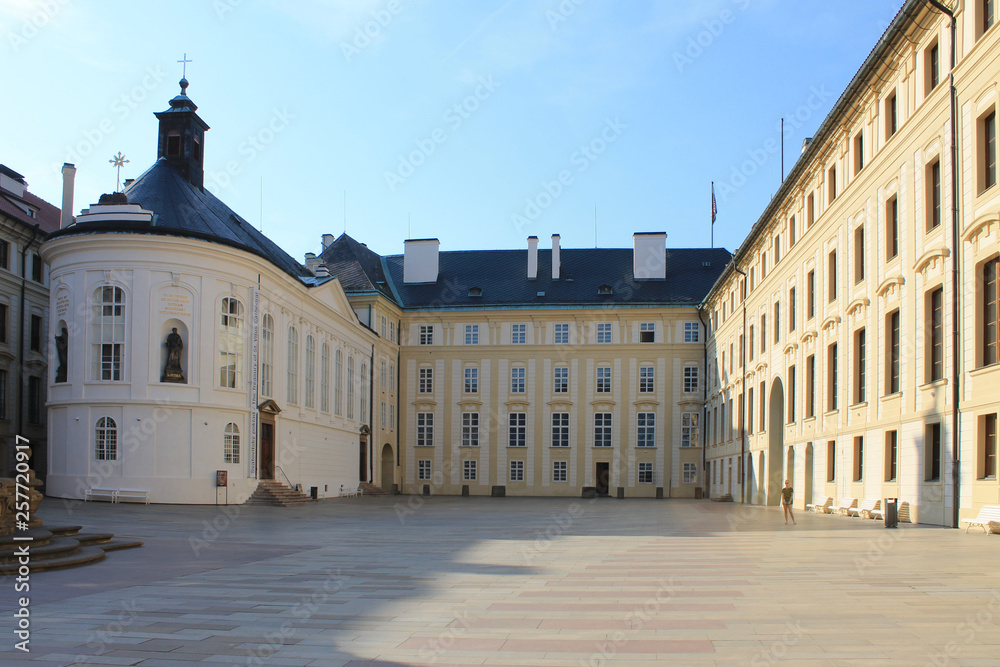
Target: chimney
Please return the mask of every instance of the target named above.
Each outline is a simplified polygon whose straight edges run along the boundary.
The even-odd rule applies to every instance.
[[[667,234],[663,232],[633,233],[634,248],[633,257],[633,274],[635,280],[664,280],[666,271],[666,250],[665,246]]]
[[[65,162],[62,168],[63,180],[63,188],[62,203],[60,221],[60,228],[65,228],[73,224],[74,187],[76,170],[75,165]]]
[[[317,275],[317,271],[322,261],[314,254],[316,253],[308,252],[305,255],[305,263],[306,267],[313,275]]]
[[[324,233],[322,236],[322,247],[324,250],[330,246],[334,241],[334,234],[328,234]]]
[[[527,268],[527,277],[529,280],[533,280],[537,278],[538,261],[538,240],[537,236],[531,236],[527,238],[528,245]]]
[[[314,275],[321,278],[330,276],[329,267],[325,264],[319,264],[314,272]]]
[[[559,279],[560,273],[560,234],[552,234],[552,257],[551,261],[552,273],[552,279],[555,280]]]
[[[813,138],[811,137],[806,137],[803,141],[801,152],[803,154],[805,153],[811,143]]]
[[[438,239],[433,239],[416,239],[404,241],[404,273],[403,280],[404,284],[423,283],[437,283],[439,267],[439,249],[440,243]]]

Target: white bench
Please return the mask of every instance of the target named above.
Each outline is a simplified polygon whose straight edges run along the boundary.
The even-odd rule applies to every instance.
[[[139,500],[143,500],[145,504],[149,505],[149,497],[150,491],[147,489],[141,489],[119,488],[117,491],[117,502],[121,502],[122,498]]]
[[[849,510],[855,507],[857,503],[857,498],[847,498],[841,500],[840,504],[831,508],[831,513],[842,513],[846,514]]]
[[[806,505],[806,511],[813,511],[821,513],[826,513],[831,511],[831,507],[833,502],[833,498],[828,496],[822,503],[814,503]]]
[[[341,486],[339,495],[342,497],[355,497],[363,493],[363,490],[359,483],[359,486],[355,489],[346,489],[342,484]]]
[[[870,514],[872,511],[880,508],[881,500],[879,499],[864,499],[859,506],[846,509],[848,516],[858,516],[862,518],[871,518]]]
[[[981,526],[988,535],[995,527],[1000,529],[1000,506],[990,506],[988,505],[981,508],[977,517],[961,519],[968,524],[966,532],[974,525]]]
[[[85,502],[98,498],[108,498],[112,503],[117,502],[118,490],[113,488],[97,487],[91,487],[85,491]]]

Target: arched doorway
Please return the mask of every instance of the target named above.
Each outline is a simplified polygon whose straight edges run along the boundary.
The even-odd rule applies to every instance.
[[[768,410],[768,452],[770,460],[770,465],[768,469],[767,496],[767,505],[776,507],[779,503],[780,491],[783,481],[781,477],[782,465],[784,426],[783,422],[784,408],[784,396],[783,385],[780,379],[776,377],[772,382]]]
[[[767,477],[765,465],[766,461],[766,457],[764,452],[760,452],[759,456],[758,475],[757,486],[755,490],[756,494],[755,504],[764,504],[766,500],[765,494],[766,488],[765,486]]]
[[[383,447],[381,455],[381,488],[388,493],[392,493],[394,482],[394,462],[393,451],[391,445],[387,443]]]
[[[804,485],[802,495],[803,503],[808,504],[814,502],[813,495],[813,446],[811,442],[806,444],[805,455]]]

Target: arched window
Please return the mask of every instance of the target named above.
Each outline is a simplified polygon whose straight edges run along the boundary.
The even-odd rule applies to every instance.
[[[321,349],[321,358],[320,363],[321,379],[320,408],[322,412],[330,412],[330,397],[329,390],[330,370],[329,366],[330,362],[328,343],[324,342]]]
[[[305,407],[310,408],[315,408],[315,343],[313,335],[307,335],[306,339],[305,378]]]
[[[367,364],[362,363],[360,372],[361,376],[360,405],[360,419],[361,423],[368,424],[368,375]]]
[[[226,425],[224,433],[224,462],[229,463],[236,464],[240,463],[240,436],[239,427],[234,423],[231,422]]]
[[[337,416],[343,415],[343,359],[341,350],[337,349],[335,353],[334,382],[335,386],[334,397],[334,411]]]
[[[269,314],[265,314],[262,321],[261,348],[261,365],[260,388],[261,394],[265,396],[273,396],[273,374],[274,352],[274,324],[273,317]]]
[[[294,404],[298,402],[297,395],[298,361],[298,333],[295,327],[291,326],[288,331],[287,387],[287,401]]]
[[[120,381],[124,379],[125,334],[125,293],[121,288],[114,286],[101,286],[93,293],[92,352],[92,379],[96,381]]]
[[[110,417],[102,417],[97,420],[95,430],[95,458],[98,460],[117,460],[117,426],[114,420]]]
[[[230,388],[237,388],[242,387],[243,372],[242,367],[244,348],[244,326],[245,322],[243,305],[238,299],[231,297],[222,298],[219,337],[219,381],[221,387]]]
[[[346,416],[349,420],[354,418],[354,359],[352,355],[348,357],[347,370],[347,385],[346,412]]]

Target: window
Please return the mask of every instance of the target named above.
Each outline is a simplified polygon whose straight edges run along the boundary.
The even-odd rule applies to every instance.
[[[380,405],[380,424],[383,429],[387,426],[386,402],[381,400]]]
[[[864,441],[863,436],[857,436],[854,438],[853,467],[853,481],[857,482],[863,480],[864,464]]]
[[[926,308],[927,346],[928,351],[927,364],[928,381],[936,381],[944,378],[944,332],[943,287],[931,291],[927,298]]]
[[[700,414],[696,412],[686,412],[682,413],[681,428],[681,447],[696,447],[700,445],[699,430],[700,418]]]
[[[297,403],[298,351],[298,333],[296,328],[293,326],[289,328],[288,334],[287,385],[287,399],[289,403]]]
[[[431,412],[418,412],[416,416],[417,431],[416,436],[416,446],[433,446],[434,442],[434,414]]]
[[[552,476],[552,482],[566,482],[568,478],[567,475],[567,462],[563,461],[553,461]]]
[[[936,42],[925,51],[925,86],[926,84],[925,96],[930,94],[930,92],[937,87],[940,82],[940,55],[939,44]]]
[[[462,415],[462,446],[467,447],[479,447],[479,413],[475,412],[464,412]]]
[[[519,460],[509,462],[509,478],[511,482],[519,482],[524,481],[524,462]]]
[[[925,439],[925,481],[938,481],[941,477],[941,423],[926,424]]]
[[[471,325],[465,325],[465,345],[479,345],[479,324],[473,324]]]
[[[806,418],[811,418],[815,416],[815,355],[809,355],[806,360],[806,378],[805,376],[806,388],[805,394],[806,402],[806,409],[805,414]]]
[[[612,413],[600,412],[594,414],[594,447],[612,447]]]
[[[898,128],[898,113],[897,96],[894,90],[886,99],[884,104],[885,114],[885,138],[887,140],[895,134]]]
[[[854,340],[854,359],[855,363],[854,376],[855,389],[854,390],[854,403],[864,403],[866,400],[866,331],[863,327],[855,333]]]
[[[0,304],[0,343],[6,343],[8,340],[7,334],[8,330],[8,304]]]
[[[796,366],[792,365],[788,370],[789,397],[788,402],[788,423],[794,423],[796,419]]]
[[[9,269],[9,250],[10,246],[9,242],[0,239],[0,268]]]
[[[394,430],[396,426],[395,408],[395,404],[389,404],[389,414],[388,427],[390,430]]]
[[[553,393],[568,393],[568,367],[562,366],[553,368]]]
[[[855,284],[862,282],[865,277],[865,267],[864,226],[859,226],[854,233],[854,262]]]
[[[781,248],[780,235],[776,235],[773,242],[774,263],[775,267],[779,262],[781,257]]]
[[[836,165],[829,167],[827,174],[827,188],[828,198],[827,203],[830,204],[836,199],[838,193],[837,190],[837,182]]]
[[[8,372],[4,369],[0,369],[0,420],[7,420],[7,404]]]
[[[639,393],[654,393],[655,389],[655,370],[653,366],[649,365],[645,365],[639,367]]]
[[[597,344],[612,343],[612,327],[611,323],[597,323]]]
[[[240,463],[240,435],[238,426],[231,422],[226,425],[224,432],[224,463],[236,464]]]
[[[828,387],[828,393],[827,410],[832,411],[838,409],[839,384],[838,363],[838,344],[834,343],[828,346],[827,351]]]
[[[899,252],[899,221],[898,198],[894,195],[886,202],[886,259],[890,260],[898,256]]]
[[[995,21],[995,15],[994,0],[980,0],[980,6],[982,14],[982,19],[981,23],[982,27],[982,33],[984,33],[991,28]]]
[[[655,339],[655,323],[648,322],[640,323],[640,328],[639,341],[642,343],[652,343]],[[687,327],[689,323],[685,323],[685,342],[691,342],[686,339],[687,335]]]
[[[37,253],[32,253],[31,257],[32,263],[32,281],[39,283],[43,283],[43,263],[40,257]]]
[[[30,322],[30,351],[41,351],[42,339],[42,329],[43,321],[42,317],[35,315],[31,315]]]
[[[464,370],[464,393],[478,393],[478,368],[474,367],[466,367]]]
[[[569,344],[569,324],[554,324],[554,344]]]
[[[938,159],[926,167],[926,208],[927,212],[926,225],[927,232],[941,226],[942,217],[941,204],[941,166],[940,159]]]
[[[1000,258],[996,257],[983,265],[983,332],[983,365],[991,365],[1000,361],[1000,345],[998,345],[998,333],[1000,333],[1000,282],[997,277],[1000,272]]]
[[[511,386],[510,391],[511,393],[522,394],[526,392],[526,369],[523,367],[511,367]]]
[[[390,341],[394,343],[396,342],[396,324],[393,320],[390,323],[389,335],[390,333]]]
[[[396,369],[395,364],[390,362],[389,365],[389,382],[387,386],[389,392],[394,392],[396,387],[396,375],[395,371]]]
[[[767,273],[767,253],[763,252],[761,255],[761,281],[765,280]],[[734,294],[731,293],[731,298],[733,302],[731,306],[731,312],[735,312],[735,307]]]
[[[854,175],[856,176],[861,172],[864,167],[864,148],[863,133],[859,132],[854,139]]]
[[[526,324],[513,324],[511,328],[511,344],[525,344],[526,340]]]
[[[307,335],[306,340],[305,367],[305,407],[314,409],[315,403],[315,341],[312,335]]]
[[[367,364],[362,363],[360,371],[361,386],[360,395],[360,421],[363,423],[368,423],[368,414],[369,378]]]
[[[387,337],[387,318],[385,315],[381,315],[380,320],[380,336],[384,338]]]
[[[781,331],[780,326],[780,311],[781,313],[780,301],[776,301],[773,308],[774,312],[773,332],[774,340],[774,344],[778,344],[780,341],[780,335]]]
[[[895,309],[887,318],[886,344],[887,348],[886,359],[886,394],[893,394],[900,391],[900,371],[901,357],[900,334],[900,311]]]
[[[788,223],[789,248],[793,248],[796,243],[797,239],[797,235],[796,220],[795,216],[791,216]]]
[[[429,394],[433,393],[433,368],[418,368],[418,393],[423,394]]]
[[[997,453],[997,413],[982,416],[980,420],[981,442],[980,468],[978,478],[991,478],[995,479],[997,475],[996,457]]]
[[[423,481],[427,481],[432,479],[432,461],[424,459],[422,460],[418,460],[418,470],[417,479]]]
[[[42,389],[42,378],[35,376],[28,376],[28,395],[27,418],[28,423],[33,424],[40,424],[42,421],[42,408],[43,404]]]
[[[612,370],[610,366],[599,366],[596,370],[596,393],[611,393],[612,389]]]
[[[684,322],[684,343],[695,343],[699,342],[699,322]]]
[[[104,286],[94,291],[92,335],[92,379],[96,381],[119,381],[123,379],[125,344],[125,293],[120,287]],[[236,363],[234,359],[233,364],[233,375],[235,375]],[[225,331],[226,316],[224,310],[223,321]],[[223,300],[223,307],[225,310],[227,300]]]
[[[355,380],[354,375],[354,368],[355,368],[353,355],[348,355],[347,372],[347,381],[346,385],[347,389],[346,404],[346,416],[349,420],[354,418],[354,384]]]
[[[465,460],[463,463],[463,481],[476,481],[477,477],[477,461],[473,460]]]
[[[273,317],[269,314],[264,314],[262,321],[261,342],[260,393],[264,396],[273,396],[274,343],[274,324]]]
[[[697,480],[697,465],[694,463],[684,463],[682,471],[682,483],[695,483]]]
[[[828,256],[828,302],[833,302],[837,297],[837,253],[834,249]]]
[[[885,463],[885,481],[896,481],[898,465],[898,431],[894,430],[890,430],[885,432],[885,453],[884,457]]]
[[[807,319],[812,319],[815,315],[815,271],[809,271],[807,275],[807,306],[806,310],[807,314]]]
[[[637,414],[637,447],[655,447],[655,413],[649,412],[641,412]]]
[[[569,447],[569,413],[563,412],[557,412],[552,414],[552,447]]]
[[[759,396],[760,398],[759,403],[760,407],[759,422],[759,429],[761,432],[765,431],[766,411],[766,394],[765,390],[766,386],[766,381],[761,381],[759,387]],[[754,419],[752,413],[748,415],[750,420]]]
[[[754,344],[755,340],[755,330],[753,325],[750,325],[748,333],[748,339],[751,361],[755,353],[755,348]]]
[[[433,345],[433,325],[419,325],[418,341],[420,345]]]
[[[827,442],[827,482],[834,482],[836,478],[836,443],[833,439]]]
[[[526,413],[522,412],[510,412],[508,418],[508,447],[526,447]]]
[[[638,465],[638,474],[637,481],[641,484],[653,484],[653,463],[649,462],[640,462]]]
[[[766,352],[767,333],[766,315],[762,315],[760,321],[760,352],[762,353]]]
[[[330,412],[330,361],[329,344],[325,342],[321,346],[320,369],[320,411],[325,412]]]
[[[789,332],[794,332],[796,329],[797,309],[796,294],[796,290],[794,287],[789,290],[788,304],[789,314]]]
[[[698,392],[698,368],[694,366],[687,366],[684,368],[683,385],[683,391],[686,393]]]
[[[110,417],[102,417],[97,420],[95,430],[95,458],[98,460],[117,460],[117,426],[114,420]]]
[[[748,434],[753,435],[754,413],[754,391],[752,387],[746,391],[746,407],[749,418],[747,422],[747,428]],[[741,424],[742,422],[742,416],[741,418]]]
[[[980,193],[996,185],[997,179],[997,148],[996,125],[996,113],[995,109],[979,119],[977,124],[978,134],[978,157],[979,185],[978,189]]]
[[[806,203],[807,229],[814,225],[815,219],[815,193],[811,192],[807,198]]]

